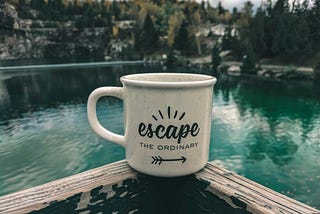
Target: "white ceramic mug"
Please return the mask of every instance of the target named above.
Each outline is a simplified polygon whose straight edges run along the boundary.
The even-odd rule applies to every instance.
[[[125,147],[126,151],[126,158],[130,166],[138,171],[149,175],[167,177],[181,176],[193,173],[203,168],[208,161],[210,138],[212,105],[213,87],[217,78],[208,75],[173,73],[152,73],[148,74],[134,74],[120,77],[123,87],[104,87],[98,88],[91,93],[88,100],[88,120],[93,130],[101,137]],[[124,106],[125,133],[124,136],[113,133],[102,126],[99,122],[96,113],[96,103],[101,96],[112,96],[117,97],[123,100]]]

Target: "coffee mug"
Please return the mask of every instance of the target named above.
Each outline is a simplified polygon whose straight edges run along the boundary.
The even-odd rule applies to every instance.
[[[90,95],[88,99],[87,110],[89,123],[92,128],[100,137],[125,147],[127,161],[130,166],[138,171],[149,175],[165,177],[171,177],[187,175],[198,171],[204,167],[208,161],[210,140],[211,122],[213,87],[217,78],[207,75],[179,73],[147,73],[143,74],[135,74],[123,76],[120,79],[124,87],[101,87],[94,90]],[[103,96],[113,96],[123,100],[124,108],[124,119],[125,131],[124,136],[114,133],[106,129],[99,123],[96,112],[96,106],[98,99]]]

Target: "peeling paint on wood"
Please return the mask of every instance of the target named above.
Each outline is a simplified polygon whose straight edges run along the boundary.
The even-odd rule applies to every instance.
[[[193,175],[175,178],[162,178],[149,176],[138,173],[129,167],[125,161],[115,163],[36,187],[9,195],[0,197],[0,213],[30,213],[34,214],[43,213],[79,213],[83,214],[92,213],[193,213],[201,214],[222,213],[244,214],[249,213],[304,213],[309,214],[320,213],[320,211],[296,201],[245,178],[209,163],[204,169]]]

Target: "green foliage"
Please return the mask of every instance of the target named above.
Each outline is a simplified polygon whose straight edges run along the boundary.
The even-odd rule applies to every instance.
[[[233,42],[231,41],[234,39],[232,35],[232,28],[228,26],[228,27],[225,28],[224,34],[222,38],[222,49],[225,50],[231,50],[233,48],[232,45]]]
[[[180,26],[180,28],[174,40],[174,46],[173,44],[174,49],[181,51],[181,54],[184,55],[191,55],[195,53],[196,51],[195,39],[194,35],[190,35],[189,27],[190,27],[188,22],[185,20],[183,20]]]
[[[193,55],[201,46],[201,42],[195,40],[195,26],[205,26],[208,22],[212,24],[225,23],[231,24],[226,28],[222,41],[221,50],[231,50],[231,55],[237,60],[241,60],[243,55],[247,53],[249,43],[254,54],[258,59],[265,58],[272,58],[284,63],[291,63],[302,64],[311,56],[320,51],[320,0],[295,0],[291,6],[288,0],[267,0],[254,12],[253,5],[249,0],[245,2],[243,8],[239,11],[235,8],[231,13],[219,2],[215,8],[210,5],[208,1],[178,1],[172,0],[168,1],[156,0],[149,1],[83,0],[7,0],[16,7],[20,18],[53,21],[53,26],[58,26],[62,23],[67,21],[73,24],[78,28],[103,27],[109,27],[110,32],[114,25],[113,20],[135,19],[137,25],[135,29],[135,49],[144,52],[151,52],[156,50],[158,38],[168,38],[166,42],[184,55]]]
[[[229,27],[226,27],[224,34],[222,38],[222,42],[221,47],[222,50],[232,51],[231,55],[235,58],[235,59],[240,60],[244,53],[243,46],[244,46],[244,42],[242,42],[242,44],[237,35],[232,35],[232,28],[228,26]]]
[[[143,26],[141,30],[141,31],[136,33],[136,49],[137,49],[143,54],[152,52],[156,50],[157,48],[157,44],[159,37],[157,31],[156,31],[152,20],[149,14],[147,14],[145,18]]]
[[[96,3],[88,4],[89,3],[84,3],[82,9],[84,14],[77,18],[75,24],[77,28],[96,27],[106,27],[111,26],[111,13],[107,11],[105,7],[100,7],[100,5]]]
[[[168,67],[173,67],[177,60],[173,52],[173,49],[171,49],[168,55],[166,64],[167,64]]]
[[[83,8],[84,12],[82,16],[76,20],[76,24],[75,22],[76,27],[81,29],[87,27],[103,27],[110,26],[111,22],[110,20],[111,18],[109,14],[100,10],[99,9],[97,4],[89,4],[85,3],[83,6]],[[103,13],[103,17],[102,15]]]
[[[319,48],[320,44],[320,27],[319,29],[320,23],[320,0],[315,0],[312,8],[310,12],[310,27],[312,30],[311,32],[310,30],[311,37],[313,41],[317,41],[317,44],[316,44]]]
[[[46,5],[44,0],[32,0],[31,3],[31,7],[36,10],[40,11],[43,10]]]
[[[221,3],[221,1],[219,1],[218,6],[218,11],[219,15],[221,15],[225,13],[225,9],[223,7]]]
[[[119,17],[121,11],[119,5],[118,1],[113,0],[112,3],[111,7],[112,9],[112,15],[115,17]]]
[[[240,71],[241,73],[250,74],[256,74],[257,70],[256,63],[256,58],[252,48],[250,44],[247,46],[246,55],[245,54],[242,61],[242,65],[240,67]]]
[[[220,54],[220,50],[219,45],[216,44],[213,48],[212,50],[211,59],[212,69],[213,71],[217,71],[218,67],[221,63],[221,58],[219,54]]]
[[[156,14],[155,27],[159,34],[164,36],[167,35],[169,28],[169,18],[181,9],[173,5],[168,1],[166,1],[162,6],[159,13]]]
[[[309,1],[305,0],[301,3],[297,1],[290,7],[288,0],[277,0],[273,5],[270,0],[258,8],[255,14],[251,14],[250,3],[246,3],[244,8],[236,20],[233,18],[233,24],[236,23],[237,37],[231,36],[228,28],[222,40],[222,49],[227,49],[232,50],[233,55],[237,58],[245,53],[243,47],[247,47],[251,42],[253,51],[258,58],[274,58],[284,63],[290,63],[303,64],[307,58],[316,53],[320,50],[320,0],[315,0],[311,7]],[[237,40],[240,44],[236,44]]]
[[[220,72],[222,73],[226,73],[228,71],[229,67],[228,65],[222,65],[219,69]]]
[[[266,55],[268,53],[262,52],[266,50],[266,42],[265,40],[267,36],[265,31],[266,11],[264,11],[260,8],[258,8],[256,14],[255,19],[252,20],[251,24],[249,29],[251,33],[249,34],[250,38],[249,39],[253,45],[254,49],[254,52],[258,54],[257,55],[261,57]]]
[[[188,51],[188,42],[189,44],[187,37],[188,39],[188,24],[184,19],[183,22],[181,24],[180,29],[177,36],[175,38],[174,44],[174,48],[181,51],[181,52],[185,52]]]
[[[27,18],[34,18],[42,20],[62,22],[69,21],[74,21],[77,28],[81,28],[90,27],[104,27],[111,26],[111,13],[105,6],[105,1],[101,1],[101,3],[95,2],[81,2],[77,0],[66,1],[64,0],[31,0],[29,5],[25,4],[19,4],[19,9],[20,7],[19,13],[20,17],[23,10],[21,9],[25,8],[30,13],[29,7],[36,11],[36,17],[24,17]],[[18,0],[21,1],[26,1],[24,0]]]

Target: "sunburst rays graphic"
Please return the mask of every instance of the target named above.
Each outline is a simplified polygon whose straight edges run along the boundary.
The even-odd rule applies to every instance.
[[[180,113],[176,110],[172,111],[171,108],[171,106],[168,106],[167,109],[166,113],[161,111],[162,110],[158,110],[157,115],[152,115],[152,117],[155,121],[164,120],[167,116],[167,119],[175,119],[182,120],[185,116],[186,113],[184,112]]]

